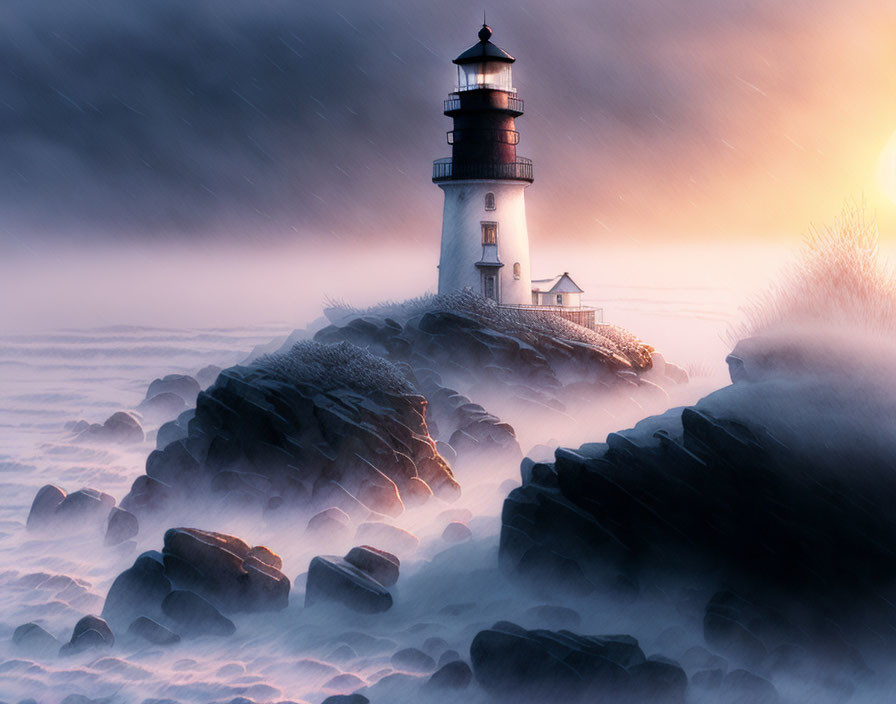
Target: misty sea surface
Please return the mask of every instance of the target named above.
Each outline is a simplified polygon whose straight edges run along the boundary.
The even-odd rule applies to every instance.
[[[313,555],[344,553],[352,544],[309,544],[302,536],[304,525],[274,528],[227,515],[205,516],[184,525],[235,534],[252,544],[265,544],[284,558],[283,572],[293,581],[288,610],[274,614],[234,614],[237,632],[230,638],[201,637],[162,649],[119,637],[112,650],[96,649],[65,657],[32,658],[16,651],[10,637],[17,626],[34,621],[66,644],[77,621],[86,614],[100,614],[110,583],[145,550],[161,550],[163,530],[141,529],[134,543],[104,547],[102,529],[77,535],[29,534],[24,526],[34,494],[47,483],[70,492],[87,486],[111,494],[119,502],[143,470],[158,426],[144,418],[145,441],[137,445],[95,444],[75,441],[64,424],[81,419],[100,424],[115,411],[136,409],[153,379],[170,374],[192,374],[209,364],[224,368],[245,361],[254,347],[284,338],[295,326],[274,324],[203,329],[125,326],[4,333],[0,338],[0,663],[0,702],[33,698],[42,704],[54,704],[73,694],[119,702],[167,699],[183,702],[228,702],[239,696],[256,702],[301,701],[317,704],[329,695],[353,692],[364,686],[373,702],[420,701],[408,685],[429,674],[403,672],[390,661],[396,650],[412,647],[430,651],[436,661],[448,649],[469,660],[469,644],[477,632],[504,618],[533,629],[541,625],[528,609],[561,601],[550,594],[522,590],[505,579],[496,566],[501,507],[509,479],[519,483],[519,466],[482,466],[480,474],[459,476],[464,494],[456,504],[439,506],[433,502],[408,511],[395,522],[420,537],[420,549],[404,557],[391,611],[371,617],[321,606],[303,610],[304,574]],[[695,376],[669,405],[690,403],[725,382],[723,330],[736,316],[737,297],[730,289],[655,285],[608,284],[590,287],[609,319],[633,330]],[[561,602],[580,611],[582,633],[628,633],[640,638],[647,653],[660,651],[651,645],[676,618],[657,619],[641,607],[602,609],[593,601],[577,604],[566,597]],[[440,539],[444,525],[434,515],[448,508],[470,510],[473,541],[451,546]],[[564,441],[602,441],[615,427],[582,421]],[[523,451],[546,440],[530,429],[518,430]],[[465,702],[486,701],[478,687],[464,691]],[[625,428],[639,418],[616,418]]]

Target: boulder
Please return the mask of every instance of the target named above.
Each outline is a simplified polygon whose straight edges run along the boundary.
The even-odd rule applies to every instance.
[[[392,596],[384,586],[361,569],[336,556],[319,556],[312,559],[308,571],[305,596],[305,606],[308,607],[321,602],[335,602],[362,613],[378,613],[388,610],[393,605]]]
[[[413,553],[419,545],[419,539],[410,532],[387,523],[379,521],[372,521],[359,524],[355,536],[358,541],[372,545],[379,549],[403,555],[407,555]]]
[[[370,700],[366,697],[357,693],[344,695],[334,695],[326,698],[321,704],[369,704]]]
[[[347,540],[352,536],[351,519],[342,509],[331,507],[317,513],[309,519],[306,529],[306,534],[312,537],[318,537],[334,540]]]
[[[76,433],[75,440],[84,442],[99,443],[137,444],[144,442],[145,435],[139,420],[131,413],[120,411],[111,415],[103,424],[82,422],[73,426],[72,430]]]
[[[166,575],[178,586],[195,591],[228,612],[249,611],[275,611],[287,608],[290,585],[289,579],[278,570],[282,563],[278,556],[263,546],[252,548],[235,536],[189,528],[174,528],[165,532],[163,554]]]
[[[151,397],[139,404],[137,410],[146,418],[154,422],[161,422],[168,421],[177,417],[188,409],[187,404],[181,396],[172,392],[162,392]]]
[[[96,616],[88,615],[79,620],[75,626],[70,642],[62,646],[60,650],[60,655],[71,655],[88,649],[112,647],[115,641],[114,635],[105,620]]]
[[[131,623],[127,632],[131,635],[141,638],[155,645],[170,645],[181,641],[180,636],[157,622],[144,616],[140,616]]]
[[[201,389],[198,381],[190,376],[177,374],[171,374],[162,378],[158,378],[151,382],[148,388],[145,400],[149,400],[163,393],[171,393],[180,397],[186,404],[190,405],[194,404]]]
[[[476,679],[489,694],[504,701],[552,700],[587,701],[605,696],[613,698],[624,697],[636,692],[634,683],[642,680],[637,668],[647,662],[636,640],[628,636],[580,636],[567,631],[528,631],[514,624],[500,621],[490,629],[477,634],[472,643],[470,653]],[[678,688],[678,682],[670,682],[670,688]]]
[[[16,628],[11,639],[17,650],[29,655],[39,655],[52,653],[56,653],[59,648],[59,644],[56,638],[39,625],[34,623],[27,623]]]
[[[28,530],[33,530],[45,527],[51,522],[56,509],[66,497],[66,492],[59,488],[53,485],[44,485],[36,494],[31,507],[27,520],[26,526]]]
[[[472,672],[469,666],[464,662],[458,659],[446,663],[440,666],[438,670],[432,675],[425,685],[427,689],[444,690],[461,690],[467,688],[472,678]]]
[[[144,553],[136,559],[133,566],[118,575],[112,584],[105,600],[102,616],[119,629],[123,629],[138,617],[143,616],[153,619],[162,618],[161,604],[172,589],[171,580],[166,576],[164,566],[160,560],[161,556]]]
[[[361,570],[381,584],[386,587],[392,586],[398,581],[400,564],[399,558],[388,552],[364,545],[352,548],[345,557],[345,561]]]
[[[393,667],[398,670],[414,673],[428,673],[433,672],[436,668],[436,663],[433,658],[417,648],[405,648],[393,654],[390,661]]]
[[[743,669],[730,671],[722,680],[719,701],[725,704],[777,704],[779,697],[777,689],[769,682],[763,678]]]
[[[209,602],[196,593],[186,590],[176,590],[169,593],[162,602],[162,610],[165,615],[177,624],[178,630],[185,636],[195,637],[207,635],[218,636],[228,636],[233,634],[236,629],[234,623],[224,616]]]
[[[460,522],[450,522],[445,528],[442,534],[442,539],[451,543],[457,543],[466,541],[472,539],[472,533],[468,526]]]
[[[139,531],[139,526],[137,518],[130,512],[120,508],[116,507],[111,510],[108,517],[106,533],[104,543],[108,546],[117,545],[126,541],[136,536]]]

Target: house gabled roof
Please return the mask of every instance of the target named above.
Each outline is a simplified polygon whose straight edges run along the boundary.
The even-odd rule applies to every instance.
[[[582,293],[584,292],[571,278],[567,272],[549,279],[544,279],[532,280],[532,290],[542,293]]]

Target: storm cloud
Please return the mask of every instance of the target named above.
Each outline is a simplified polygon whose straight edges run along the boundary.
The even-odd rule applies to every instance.
[[[160,237],[328,238],[346,240],[429,238],[437,232],[440,194],[429,181],[431,160],[450,154],[444,135],[451,122],[441,114],[441,101],[453,87],[452,58],[475,41],[482,3],[360,2],[167,0],[127,3],[106,0],[4,2],[0,46],[0,239],[66,239],[83,242]],[[789,104],[812,101],[806,79],[812,64],[798,57],[813,44],[833,1],[782,3],[725,0],[544,3],[526,0],[488,5],[495,42],[518,57],[514,78],[528,109],[520,123],[520,153],[536,159],[536,188],[531,191],[530,215],[535,228],[584,234],[633,211],[649,221],[663,221],[672,202],[715,195],[714,187],[692,188],[727,162],[734,169],[762,157],[737,144],[746,125],[770,125]]]

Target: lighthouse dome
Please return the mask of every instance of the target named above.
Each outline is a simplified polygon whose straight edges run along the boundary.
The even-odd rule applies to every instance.
[[[493,31],[484,23],[478,34],[480,41],[459,55],[453,62],[457,65],[458,77],[457,90],[462,91],[480,89],[484,88],[515,93],[512,83],[511,65],[515,60],[513,56],[489,41]]]

